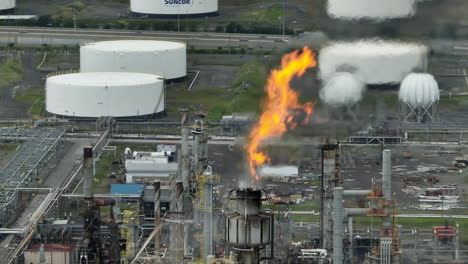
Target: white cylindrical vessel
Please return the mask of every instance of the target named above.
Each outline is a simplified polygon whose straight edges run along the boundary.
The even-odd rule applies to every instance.
[[[150,116],[164,111],[165,105],[164,79],[160,76],[142,73],[98,72],[96,73],[78,73],[59,75],[48,78],[46,82],[46,110],[50,113],[62,116],[94,118],[104,116],[123,117]]]
[[[156,15],[198,15],[216,13],[218,10],[218,0],[161,0],[157,1],[151,0],[130,0],[130,10],[135,13],[151,14]]]
[[[414,15],[416,7],[416,0],[328,0],[327,11],[330,16],[334,18],[345,19],[357,19],[364,18],[381,20],[385,19],[407,17]]]
[[[186,44],[178,42],[168,41],[140,40],[117,40],[113,41],[106,41],[89,43],[80,47],[80,64],[81,72],[136,72],[154,74],[161,76],[168,80],[186,77],[187,71]]]
[[[427,67],[427,57],[428,51],[426,47],[418,44],[394,42],[379,40],[362,40],[354,42],[340,42],[334,43],[322,49],[319,54],[319,75],[322,80],[328,80],[338,72],[346,71],[352,73],[360,80],[367,84],[375,85],[400,83],[407,74],[416,70],[425,70]]]
[[[16,0],[0,0],[0,12],[2,11],[11,10],[9,9],[14,9],[16,6]]]

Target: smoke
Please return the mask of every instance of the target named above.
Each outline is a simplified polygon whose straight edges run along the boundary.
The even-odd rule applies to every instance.
[[[324,86],[320,92],[320,98],[326,103],[334,107],[351,106],[355,104],[361,100],[363,95],[365,91],[365,84],[357,78],[352,74],[348,72],[338,72],[333,75],[330,79],[326,81]]]
[[[416,10],[416,0],[328,0],[327,11],[330,17],[335,18],[348,20],[369,19],[380,21],[388,19],[410,17],[414,15]]]
[[[319,75],[322,80],[329,80],[336,72],[345,71],[343,68],[350,69],[354,69],[353,73],[366,84],[393,84],[400,83],[405,76],[416,69],[427,69],[427,55],[428,51],[425,46],[413,43],[403,43],[395,41],[385,41],[378,39],[369,39],[352,42],[336,42],[324,48],[320,51],[319,62]]]

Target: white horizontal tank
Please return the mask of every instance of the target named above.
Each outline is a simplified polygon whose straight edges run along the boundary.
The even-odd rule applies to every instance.
[[[439,101],[440,95],[438,85],[435,79],[431,74],[423,73],[410,73],[402,82],[400,88],[399,94],[399,98],[401,102],[407,104],[413,108],[421,107],[426,108],[431,105]]]
[[[164,80],[161,76],[141,73],[107,72],[98,72],[96,73],[77,73],[58,75],[47,78],[46,85],[46,110],[50,113],[63,116],[96,118],[102,116],[124,117],[145,116],[151,115],[165,111],[165,103]]]
[[[187,74],[186,44],[181,42],[148,40],[116,40],[112,41],[105,41],[88,43],[80,47],[80,64],[81,72],[136,72],[154,74],[164,77],[166,79],[175,79],[185,77]]]
[[[13,9],[16,7],[16,0],[0,0],[0,11],[6,10]]]
[[[400,83],[407,74],[415,70],[425,70],[427,67],[427,55],[428,51],[426,47],[420,44],[396,42],[379,40],[362,40],[353,42],[336,42],[322,49],[319,54],[319,75],[321,79],[326,81],[332,77],[338,72],[346,71],[351,73],[366,84],[376,85],[387,84],[395,84]]]
[[[416,0],[328,0],[327,11],[329,15],[334,18],[345,19],[358,19],[363,18],[379,20],[394,18],[410,17],[410,16],[414,15],[416,7]]]
[[[158,15],[194,15],[207,14],[214,13],[218,11],[218,0],[157,0],[159,1],[151,0],[130,0],[130,10],[133,12],[138,13]]]

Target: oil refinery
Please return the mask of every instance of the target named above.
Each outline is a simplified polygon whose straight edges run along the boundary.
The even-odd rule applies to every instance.
[[[468,79],[467,2],[462,0],[346,0],[309,1],[225,0],[38,0],[0,1],[0,58],[0,264],[349,264],[455,264],[468,263]]]

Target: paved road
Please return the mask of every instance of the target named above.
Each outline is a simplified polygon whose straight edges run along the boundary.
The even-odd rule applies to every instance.
[[[184,41],[190,46],[198,48],[236,47],[243,47],[259,49],[274,49],[286,47],[289,41],[293,37],[289,36],[284,37],[277,35],[249,34],[206,33],[200,32],[177,32],[155,31],[141,31],[93,29],[48,28],[34,27],[10,27],[0,26],[0,42],[12,42],[21,45],[38,45],[42,44],[55,45],[78,44],[91,41],[118,39],[138,39],[169,40]]]

